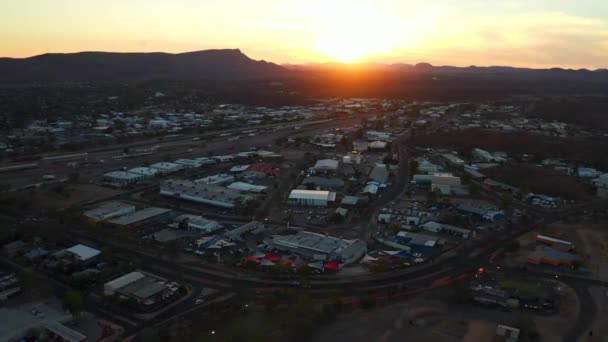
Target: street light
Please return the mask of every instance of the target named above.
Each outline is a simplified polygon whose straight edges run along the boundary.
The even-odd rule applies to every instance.
[[[211,335],[214,335],[215,334],[215,330],[212,330],[211,333]]]

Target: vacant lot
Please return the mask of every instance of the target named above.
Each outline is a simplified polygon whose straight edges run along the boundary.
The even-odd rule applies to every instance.
[[[499,151],[506,152],[511,155],[532,154],[542,158],[563,158],[571,161],[603,168],[608,168],[608,159],[604,156],[608,155],[608,138],[562,138],[542,136],[526,133],[510,133],[480,129],[467,129],[445,133],[415,136],[412,140],[417,146],[428,147],[477,147],[491,151]]]
[[[578,180],[574,177],[555,170],[528,164],[518,164],[512,163],[489,169],[483,170],[484,174],[493,179],[518,187],[525,188],[532,192],[554,196],[566,199],[581,200],[586,200],[591,198],[593,192],[591,188]]]

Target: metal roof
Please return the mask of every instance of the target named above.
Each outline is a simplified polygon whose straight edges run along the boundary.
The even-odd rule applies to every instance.
[[[72,253],[78,256],[79,259],[85,261],[98,255],[101,253],[100,251],[90,247],[80,244],[79,244],[67,249],[67,251]]]
[[[171,211],[171,209],[153,207],[149,207],[123,216],[121,216],[108,222],[115,224],[122,225],[128,225],[160,215],[164,214]]]
[[[289,196],[289,199],[304,199],[325,200],[330,200],[331,195],[329,191],[311,190],[307,190],[295,189],[293,190],[292,190]]]

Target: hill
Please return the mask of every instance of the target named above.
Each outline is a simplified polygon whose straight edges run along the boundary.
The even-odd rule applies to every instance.
[[[85,52],[65,54],[47,54],[26,58],[0,58],[0,74],[2,78],[0,82],[5,83],[54,82],[111,82],[161,80],[236,80],[269,79],[285,76],[289,71],[275,64],[251,59],[237,49],[225,49],[223,50],[208,50],[176,54],[162,53],[129,53]]]

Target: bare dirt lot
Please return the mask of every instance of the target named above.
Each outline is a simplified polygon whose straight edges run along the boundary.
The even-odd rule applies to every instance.
[[[428,300],[420,298],[407,302],[399,303],[369,311],[362,311],[345,315],[332,324],[323,327],[313,335],[310,341],[319,342],[332,342],[336,341],[363,342],[376,341],[380,342],[399,341],[419,341],[440,342],[473,341],[477,342],[492,341],[497,323],[511,325],[515,325],[516,313],[484,308],[476,305],[464,305],[450,306],[435,300]],[[569,326],[568,322],[569,318],[558,316],[548,317],[534,317],[534,323],[540,333],[540,341],[559,341],[561,336],[568,330]]]

